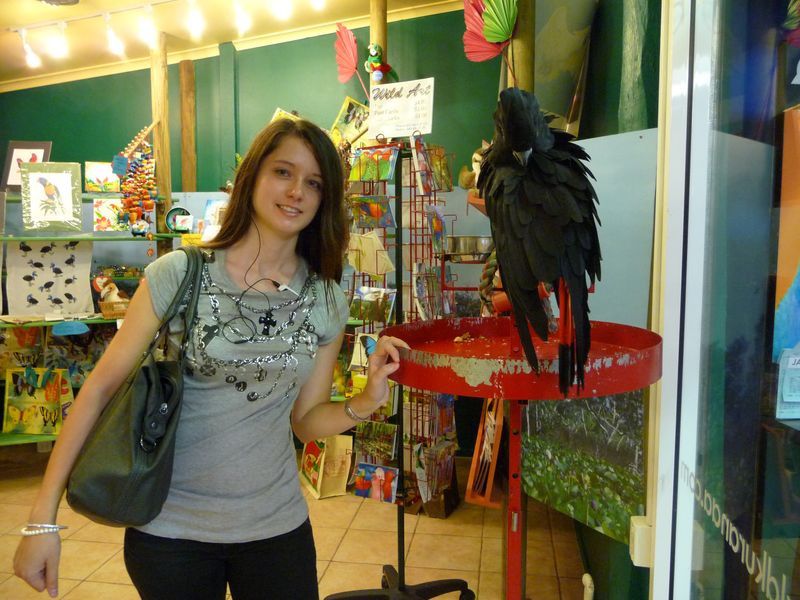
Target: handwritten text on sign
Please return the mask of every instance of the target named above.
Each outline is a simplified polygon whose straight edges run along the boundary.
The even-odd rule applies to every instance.
[[[370,91],[370,105],[368,137],[374,139],[380,134],[388,138],[393,137],[407,136],[415,132],[427,134],[432,132],[432,116],[434,89],[434,78],[425,79],[374,86]]]

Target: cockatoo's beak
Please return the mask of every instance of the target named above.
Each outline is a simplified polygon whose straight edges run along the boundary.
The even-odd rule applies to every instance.
[[[531,153],[532,153],[532,148],[524,151],[512,151],[512,153],[521,166],[525,166]]]

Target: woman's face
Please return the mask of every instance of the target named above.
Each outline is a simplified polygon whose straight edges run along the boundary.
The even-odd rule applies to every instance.
[[[310,147],[301,138],[292,135],[285,137],[273,152],[263,159],[256,178],[252,201],[254,218],[262,230],[266,230],[284,239],[296,238],[303,229],[311,223],[320,205],[322,199],[323,181],[321,171]]]

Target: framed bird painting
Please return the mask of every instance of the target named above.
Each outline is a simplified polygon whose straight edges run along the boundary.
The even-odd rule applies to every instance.
[[[36,162],[41,163],[49,161],[52,142],[48,141],[20,141],[10,140],[8,146],[6,156],[6,160],[0,184],[0,188],[8,191],[21,192],[20,164],[29,162],[32,163]]]
[[[27,230],[54,231],[81,231],[81,168],[79,163],[21,163],[20,168],[23,226]]]

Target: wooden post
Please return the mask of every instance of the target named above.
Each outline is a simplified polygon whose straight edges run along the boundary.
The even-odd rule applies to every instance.
[[[165,32],[159,32],[156,46],[151,51],[151,103],[153,120],[156,124],[153,131],[153,149],[156,166],[156,183],[159,201],[156,205],[156,232],[163,233],[167,231],[164,219],[167,211],[171,208],[171,175],[168,111],[168,89],[166,36]],[[159,240],[157,252],[160,255],[172,249],[171,240]]]
[[[516,76],[516,86],[527,91],[534,92],[535,72],[535,0],[518,0],[518,15],[515,30],[511,40],[508,56],[514,74],[509,73],[509,84],[514,85],[514,76]]]
[[[383,62],[388,64],[387,29],[387,0],[370,0],[370,33],[369,42],[378,44],[382,48],[383,54]],[[370,78],[370,89],[374,83],[371,78],[371,75],[367,74]]]
[[[181,130],[181,171],[182,191],[187,192],[193,192],[197,190],[196,156],[196,142],[195,138],[196,122],[196,103],[195,74],[193,62],[189,60],[184,60],[179,63],[181,110],[180,114]]]

